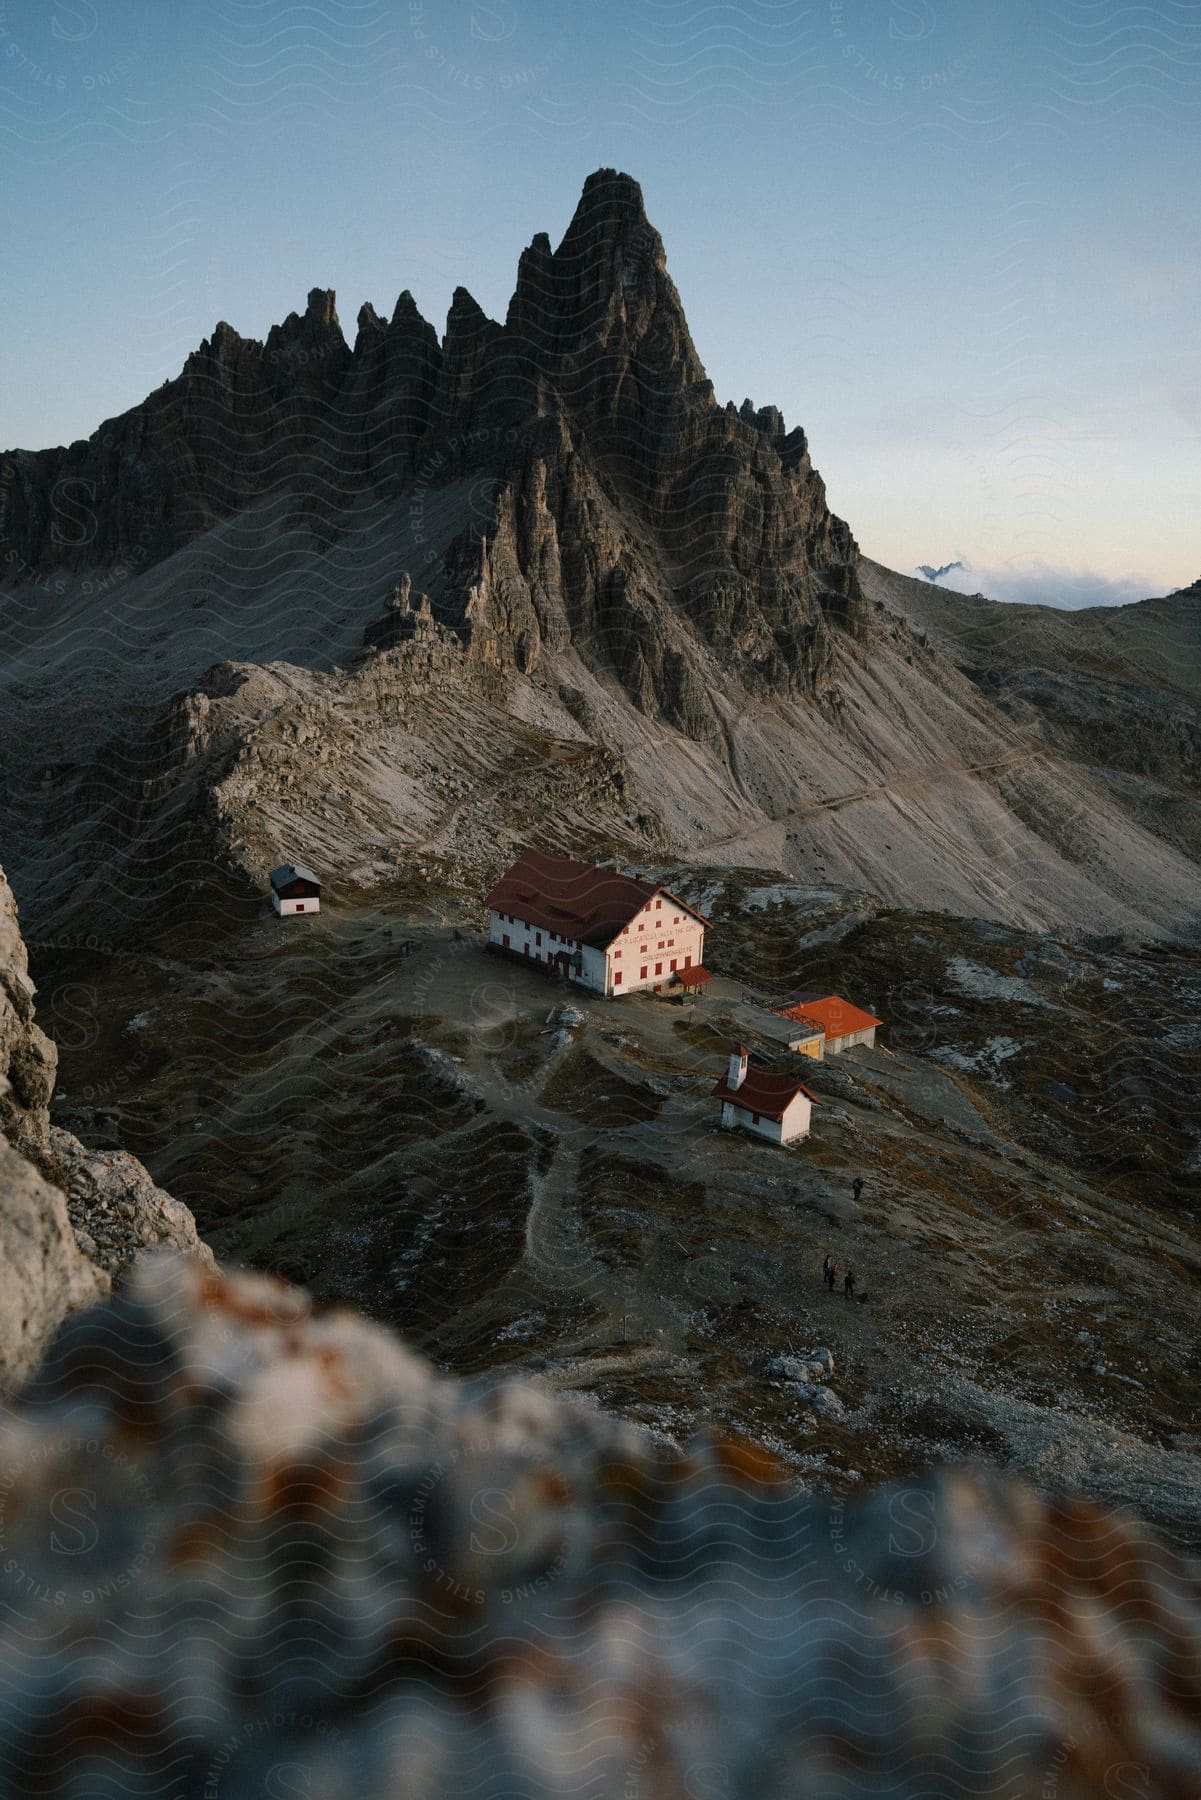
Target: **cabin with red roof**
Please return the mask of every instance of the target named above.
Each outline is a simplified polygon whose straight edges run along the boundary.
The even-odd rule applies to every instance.
[[[805,1085],[786,1075],[780,1075],[750,1063],[747,1045],[738,1044],[731,1047],[727,1072],[715,1085],[713,1095],[721,1101],[720,1123],[723,1129],[743,1128],[776,1143],[785,1144],[803,1138],[809,1134],[812,1109],[818,1098]]]
[[[797,1024],[797,1037],[790,1041],[790,1048],[818,1060],[827,1055],[840,1053],[858,1045],[874,1047],[876,1030],[884,1021],[835,995],[803,995],[792,1006],[782,1010],[780,1016]]]
[[[709,976],[702,963],[706,918],[662,884],[527,847],[484,899],[489,915],[489,949],[541,966],[570,981],[612,998],[633,992],[700,986]]]

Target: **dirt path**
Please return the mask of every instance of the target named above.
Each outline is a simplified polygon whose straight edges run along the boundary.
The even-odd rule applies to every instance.
[[[845,807],[880,798],[902,796],[926,786],[939,783],[949,776],[976,776],[1001,773],[1046,759],[1041,750],[1018,749],[1001,758],[979,763],[947,761],[902,771],[890,778],[776,814],[762,823],[719,838],[705,839],[693,848],[692,854],[721,860],[721,853],[737,845],[753,841],[783,825],[837,811]]]

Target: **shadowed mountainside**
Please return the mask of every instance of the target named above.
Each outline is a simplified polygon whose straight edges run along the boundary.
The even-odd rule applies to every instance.
[[[848,528],[830,512],[804,436],[773,408],[717,404],[635,181],[608,169],[591,176],[558,249],[541,233],[524,252],[503,324],[457,289],[441,341],[403,293],[389,322],[365,306],[352,349],[324,289],[258,344],[222,324],[154,396],[69,449],[6,455],[0,468],[0,791],[6,856],[36,938],[96,925],[113,941],[202,902],[225,908],[259,890],[269,864],[297,853],[347,885],[370,885],[396,861],[440,857],[451,883],[485,884],[499,860],[532,834],[550,846],[758,866],[872,890],[892,903],[1043,928],[1188,933],[1196,928],[1196,696],[1169,681],[1174,633],[1191,615],[1180,596],[1140,615],[1144,662],[1122,669],[1123,639],[1084,655],[1080,631],[1017,607],[966,622],[973,604],[861,562]]]

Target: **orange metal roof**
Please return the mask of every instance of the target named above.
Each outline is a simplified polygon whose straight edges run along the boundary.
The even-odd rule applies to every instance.
[[[806,997],[791,1007],[782,1010],[781,1016],[814,1026],[823,1031],[828,1039],[835,1039],[884,1023],[879,1018],[835,995]]]
[[[606,948],[625,925],[639,913],[649,899],[660,895],[705,925],[703,916],[664,886],[530,847],[524,850],[483,900],[487,908],[512,914],[525,921],[597,948]]]

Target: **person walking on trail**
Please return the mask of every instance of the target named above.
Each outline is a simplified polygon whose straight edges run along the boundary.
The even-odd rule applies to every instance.
[[[854,1201],[858,1202],[860,1198],[864,1184],[862,1177],[857,1176],[854,1180],[852,1185]]]
[[[828,1251],[824,1258],[822,1266],[822,1277],[824,1282],[828,1285],[830,1284],[830,1272],[832,1264],[832,1259]]]
[[[843,1279],[844,1294],[847,1299],[854,1300],[855,1275],[853,1269],[848,1269]]]
[[[837,1263],[831,1260],[828,1265],[826,1272],[826,1277],[827,1285],[830,1291],[834,1291],[836,1281],[838,1277],[839,1271]]]

